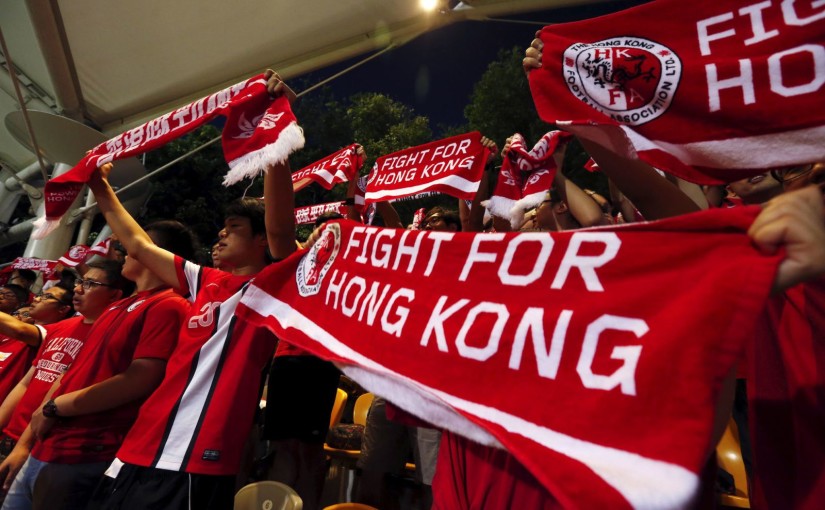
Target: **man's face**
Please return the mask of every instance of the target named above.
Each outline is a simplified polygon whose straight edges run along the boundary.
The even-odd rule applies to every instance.
[[[23,303],[20,303],[15,293],[11,290],[4,287],[0,287],[0,311],[5,313],[10,314],[19,307]]]
[[[425,230],[447,232],[453,232],[457,231],[456,225],[451,223],[447,223],[440,213],[436,213],[426,217],[422,223],[422,229]]]
[[[768,173],[764,173],[748,178],[729,183],[728,188],[747,204],[758,204],[767,201],[782,192],[782,185]]]
[[[83,276],[82,283],[75,285],[73,302],[75,310],[88,319],[96,319],[114,301],[120,297],[120,291],[111,287],[104,271],[97,268],[92,268]]]
[[[225,219],[224,227],[219,233],[219,240],[217,244],[217,255],[223,265],[231,267],[240,267],[249,264],[257,253],[266,248],[266,237],[261,234],[253,234],[250,221],[247,217],[232,216]]]
[[[28,315],[36,322],[44,324],[49,324],[64,319],[69,310],[68,304],[65,302],[67,295],[67,291],[59,287],[53,287],[44,291],[34,299]]]
[[[22,322],[29,324],[35,324],[35,319],[31,317],[31,312],[32,306],[24,306],[17,309],[12,315],[16,318]]]

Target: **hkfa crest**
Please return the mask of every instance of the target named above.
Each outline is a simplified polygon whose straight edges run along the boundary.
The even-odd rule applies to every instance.
[[[328,224],[322,232],[318,240],[308,252],[301,259],[296,272],[296,280],[300,296],[307,297],[318,293],[325,275],[339,253],[341,236],[339,224]]]
[[[680,59],[672,50],[658,43],[646,39],[633,37],[616,37],[589,44],[577,43],[567,48],[564,53],[563,74],[569,90],[580,100],[620,123],[635,126],[649,122],[661,116],[671,105],[679,83],[682,67]]]

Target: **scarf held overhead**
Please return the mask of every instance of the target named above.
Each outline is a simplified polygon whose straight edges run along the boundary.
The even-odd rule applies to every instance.
[[[60,219],[68,210],[96,168],[106,163],[138,155],[157,148],[188,133],[219,116],[226,116],[226,122],[222,136],[222,145],[225,158],[230,168],[223,182],[228,185],[256,175],[270,164],[283,162],[294,151],[304,146],[303,134],[285,96],[274,99],[267,93],[264,75],[258,75],[175,110],[117,136],[93,149],[69,171],[48,181],[45,187],[45,217],[36,221],[33,237],[42,238],[56,228]]]
[[[542,136],[532,149],[528,150],[523,136],[517,133],[512,136],[508,152],[503,162],[493,194],[489,200],[482,203],[493,216],[509,219],[513,229],[518,229],[524,221],[525,211],[539,205],[543,200],[553,183],[557,169],[554,154],[560,144],[566,143],[573,135],[560,131],[551,131]]]
[[[281,339],[333,361],[358,383],[438,427],[445,428],[482,443],[507,448],[566,507],[643,508],[683,508],[696,493],[710,443],[717,389],[739,356],[756,316],[766,299],[779,258],[759,255],[744,232],[759,210],[742,208],[710,211],[654,223],[577,232],[474,234],[381,229],[344,221],[328,223],[316,245],[264,270],[248,290],[237,313],[241,318],[265,325]]]
[[[482,146],[480,132],[471,132],[403,150],[378,158],[369,177],[365,198],[367,204],[380,201],[387,201],[426,192],[441,192],[462,199],[472,199],[477,191],[490,150]]]
[[[344,215],[347,213],[347,207],[343,201],[311,205],[297,208],[294,210],[295,220],[296,224],[312,224],[323,214],[329,212],[335,212]]]
[[[692,181],[707,184],[729,183],[777,167],[825,160],[825,108],[821,107],[825,78],[825,7],[821,2],[783,1],[770,2],[699,0],[692,2],[662,0],[610,15],[583,21],[545,27],[539,35],[544,44],[541,68],[530,72],[530,87],[541,118],[626,157],[638,158],[653,166]]]
[[[359,144],[352,144],[292,174],[293,190],[297,191],[312,182],[316,182],[329,191],[337,183],[350,181],[356,177],[360,168],[363,164],[363,158],[357,152]]]

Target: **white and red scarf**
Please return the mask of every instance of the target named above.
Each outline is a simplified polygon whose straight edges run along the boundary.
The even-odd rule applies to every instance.
[[[323,214],[329,212],[337,212],[346,216],[347,208],[344,201],[339,201],[335,202],[306,206],[297,208],[294,211],[296,224],[312,224]]]
[[[264,325],[281,339],[334,362],[361,385],[424,420],[484,444],[507,448],[564,506],[586,508],[684,508],[696,494],[711,442],[714,409],[721,383],[738,360],[758,314],[766,301],[780,255],[764,256],[755,249],[745,232],[758,208],[714,210],[647,224],[557,233],[448,233],[374,228],[346,221],[328,223],[317,244],[265,269],[252,283],[236,313],[243,319]]]
[[[365,196],[366,203],[392,200],[418,194],[424,192],[440,192],[462,199],[472,199],[476,194],[490,150],[481,144],[481,133],[471,132],[407,149],[378,158],[369,178]]]
[[[660,0],[608,16],[545,27],[539,36],[544,43],[541,68],[530,72],[530,86],[541,118],[626,157],[638,158],[657,168],[694,182],[713,184],[735,181],[775,167],[825,160],[825,110],[822,99],[825,87],[825,4],[810,1],[756,2],[748,0],[695,0]]]
[[[513,135],[508,153],[504,159],[493,194],[490,199],[482,203],[493,216],[509,219],[513,229],[518,229],[524,221],[525,211],[537,206],[543,201],[554,180],[557,166],[553,156],[560,143],[565,143],[573,136],[561,131],[551,131],[542,136],[532,149],[528,149],[524,137],[518,133]]]
[[[83,245],[76,245],[69,248],[57,261],[65,267],[69,268],[73,268],[86,261],[86,260],[90,255],[90,250],[89,246]]]
[[[18,257],[12,262],[11,267],[13,269],[25,269],[48,273],[51,273],[57,263],[56,261],[29,257]]]
[[[312,182],[316,182],[329,191],[336,184],[349,181],[357,177],[358,171],[363,164],[363,158],[356,152],[360,144],[352,144],[292,174],[293,191],[298,191]]]
[[[69,171],[48,181],[45,187],[46,216],[35,221],[34,238],[42,238],[56,228],[60,219],[68,210],[95,169],[105,163],[138,155],[157,148],[188,133],[219,116],[226,116],[222,137],[223,152],[230,169],[223,182],[228,185],[256,175],[270,164],[283,162],[294,151],[304,146],[304,136],[285,96],[274,99],[267,93],[264,75],[258,75],[175,110],[115,137],[91,150],[82,160]]]

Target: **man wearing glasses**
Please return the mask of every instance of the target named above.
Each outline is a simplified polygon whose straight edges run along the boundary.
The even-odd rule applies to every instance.
[[[39,330],[33,324],[46,325],[65,319],[74,313],[71,301],[74,292],[69,288],[56,286],[36,296],[31,307],[27,307],[24,317],[19,314],[24,308],[19,309],[11,315],[0,313],[0,402],[5,401],[8,395],[25,376],[37,351],[40,340]],[[4,448],[5,440],[0,445],[0,455],[6,456],[11,449]],[[0,420],[3,420],[2,406],[0,408]],[[22,337],[23,341],[17,340]]]
[[[45,307],[54,307],[57,313],[70,314],[71,307],[66,304],[69,296],[77,316],[45,325],[29,325],[12,318],[7,321],[0,321],[0,332],[27,344],[40,346],[34,362],[26,375],[11,392],[0,407],[0,421],[4,436],[16,444],[0,467],[0,476],[4,477],[9,466],[20,465],[19,460],[26,457],[34,439],[28,424],[34,411],[40,407],[53,384],[71,365],[84,343],[94,322],[111,304],[122,296],[124,290],[129,291],[127,281],[120,276],[120,264],[112,261],[106,261],[91,265],[84,279],[77,280],[72,294],[53,286],[38,298],[32,311],[37,316]],[[22,483],[17,489],[8,493],[3,507],[14,508],[11,504],[20,498],[28,488]],[[7,480],[9,485],[13,476]],[[14,326],[8,321],[14,321]]]
[[[26,290],[20,286],[15,284],[6,284],[0,288],[0,312],[7,314],[11,314],[18,308],[27,302],[28,294]]]

